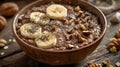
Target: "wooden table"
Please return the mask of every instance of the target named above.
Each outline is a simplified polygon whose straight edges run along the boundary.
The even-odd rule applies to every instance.
[[[113,37],[115,33],[115,31],[116,31],[120,28],[120,24],[112,25],[111,26],[110,19],[112,15],[113,17],[113,14],[120,11],[120,7],[118,6],[116,7],[114,8],[116,9],[106,12],[104,12],[108,21],[108,26],[107,31],[104,38],[101,43],[95,51],[85,59],[78,64],[71,65],[61,66],[62,67],[67,67],[65,66],[74,67],[81,67],[87,64],[89,61],[94,60],[96,61],[94,62],[101,63],[102,63],[102,61],[108,58],[109,60],[110,58],[110,60],[114,66],[115,67],[116,67],[115,64],[115,63],[119,61],[120,63],[120,51],[115,53],[110,53],[106,50],[107,44],[109,41],[109,39]],[[44,66],[49,67],[53,67],[51,66],[37,62],[38,61],[33,60],[26,55],[20,48],[16,42],[12,42],[7,45],[8,47],[8,49],[6,49],[0,48],[0,53],[2,52],[6,53],[4,55],[0,55],[0,67],[42,67]],[[1,31],[0,32],[0,38],[4,38],[8,41],[12,41],[10,40],[15,38],[14,37],[11,30],[11,25],[13,21],[14,17],[13,16],[8,18],[7,19],[8,23],[5,29]],[[15,2],[19,5],[20,9],[23,8],[23,7],[33,1],[31,0],[20,0],[14,1],[16,0],[12,1]],[[0,1],[0,4],[4,2],[11,1],[13,0],[3,0],[5,1]],[[120,0],[116,0],[118,5],[120,4]]]

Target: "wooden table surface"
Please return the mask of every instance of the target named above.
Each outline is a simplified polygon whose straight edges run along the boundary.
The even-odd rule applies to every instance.
[[[104,15],[105,14],[108,21],[108,26],[107,31],[104,38],[101,43],[98,47],[92,54],[87,57],[82,61],[78,64],[71,65],[61,66],[59,67],[67,67],[65,66],[74,67],[82,67],[86,65],[88,65],[86,64],[92,60],[95,60],[95,62],[99,63],[103,63],[101,62],[106,59],[110,59],[110,62],[111,60],[113,66],[116,67],[115,64],[115,63],[119,61],[120,63],[120,51],[115,53],[110,53],[106,50],[107,44],[109,41],[109,39],[113,37],[115,33],[115,31],[117,31],[120,27],[120,23],[115,25],[113,25],[110,23],[110,19],[113,15],[114,14],[117,12],[120,12],[120,6],[119,8],[120,0],[115,0],[118,2],[116,2],[118,6],[114,9],[110,11],[104,11]],[[45,66],[48,67],[52,67],[52,66],[40,63],[34,60],[33,60],[29,57],[20,49],[19,45],[15,42],[12,42],[8,44],[7,43],[8,49],[6,49],[0,48],[0,53],[2,52],[6,53],[4,55],[0,55],[0,67],[41,67]],[[6,27],[5,26],[4,30],[0,31],[0,38],[4,38],[8,41],[12,40],[13,38],[14,40],[14,37],[11,30],[12,30],[11,27],[12,21],[13,23],[14,16],[7,18],[8,23]],[[24,7],[26,5],[34,1],[32,0],[13,0],[15,1],[11,0],[4,0],[0,1],[0,4],[4,3],[2,2],[8,2],[8,1],[12,2],[10,1],[17,3],[20,8],[20,9]]]

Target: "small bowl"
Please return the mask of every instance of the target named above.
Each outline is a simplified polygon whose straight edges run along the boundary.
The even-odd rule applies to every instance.
[[[44,63],[52,65],[59,65],[74,64],[80,62],[82,60],[94,51],[101,41],[103,39],[106,29],[107,22],[105,17],[101,11],[94,6],[84,1],[78,0],[39,0],[37,1],[36,1],[28,5],[21,10],[16,16],[12,25],[14,35],[19,45],[26,54],[32,58],[42,63]],[[46,49],[41,49],[37,47],[30,45],[22,40],[18,35],[16,32],[16,24],[18,23],[18,19],[19,15],[20,15],[32,7],[39,5],[46,4],[52,1],[56,3],[66,4],[75,5],[77,6],[78,5],[82,8],[83,8],[87,11],[95,15],[98,19],[98,21],[101,25],[102,33],[101,31],[101,36],[96,40],[90,44],[87,45],[79,48],[78,49],[68,50],[54,51],[44,50]]]

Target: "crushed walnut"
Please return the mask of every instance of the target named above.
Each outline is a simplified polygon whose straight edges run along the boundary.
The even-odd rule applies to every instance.
[[[108,51],[113,53],[116,52],[120,50],[120,29],[117,31],[116,32],[115,37],[110,39],[110,42],[108,43],[107,50],[110,50]]]
[[[102,67],[102,65],[100,64],[94,63],[89,64],[87,67]]]
[[[105,59],[107,60],[103,61],[103,67],[113,67],[113,66],[110,61],[109,59]]]
[[[1,38],[0,39],[0,47],[4,47],[7,43],[7,41],[5,39]]]

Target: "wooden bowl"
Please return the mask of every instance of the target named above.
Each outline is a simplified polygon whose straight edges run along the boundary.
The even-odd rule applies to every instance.
[[[14,35],[18,43],[23,50],[24,51],[25,51],[27,55],[36,60],[40,62],[52,65],[61,65],[72,64],[77,63],[84,59],[84,58],[90,54],[94,51],[101,41],[105,33],[106,29],[107,22],[105,17],[101,11],[94,6],[84,1],[78,0],[40,0],[35,2],[34,2],[28,5],[21,10],[16,16],[12,25]],[[100,37],[96,40],[90,44],[79,48],[78,49],[70,50],[53,51],[49,51],[44,49],[44,50],[34,46],[30,45],[22,40],[18,35],[16,32],[16,24],[18,23],[18,19],[19,15],[20,15],[25,12],[32,7],[39,5],[46,4],[52,1],[53,1],[56,3],[75,5],[79,5],[82,9],[83,8],[93,14],[98,18],[98,22],[101,24],[102,32]]]

